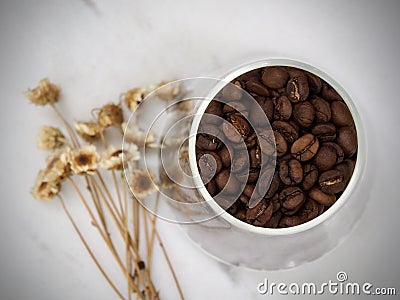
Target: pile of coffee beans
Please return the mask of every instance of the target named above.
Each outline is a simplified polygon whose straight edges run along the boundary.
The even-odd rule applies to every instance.
[[[348,107],[339,94],[326,82],[316,75],[297,68],[281,66],[274,66],[254,70],[244,74],[231,82],[240,89],[227,85],[207,107],[206,113],[217,116],[227,122],[211,122],[204,116],[199,128],[206,129],[205,133],[198,132],[196,139],[196,153],[199,170],[208,192],[215,198],[223,190],[229,194],[235,195],[240,187],[239,194],[226,209],[231,215],[244,222],[257,226],[272,228],[281,228],[295,226],[309,221],[320,215],[336,202],[350,181],[355,166],[357,155],[357,135],[353,119]],[[259,105],[270,123],[275,141],[276,159],[275,170],[268,169],[268,160],[261,162],[260,157],[262,138],[256,134],[252,126],[260,120],[260,110],[254,110],[245,103],[248,92]],[[258,193],[266,184],[268,189],[256,206],[249,208],[249,200],[253,193]],[[245,151],[234,146],[241,140],[245,142]],[[248,168],[245,179],[240,175],[244,167]],[[261,167],[264,163],[268,172],[260,173]],[[261,189],[254,188],[259,181]],[[250,157],[250,165],[244,163]]]

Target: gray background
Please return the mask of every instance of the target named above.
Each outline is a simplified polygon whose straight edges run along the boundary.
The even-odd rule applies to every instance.
[[[266,277],[275,282],[321,282],[335,279],[337,271],[346,271],[351,281],[361,282],[368,281],[377,286],[395,287],[400,294],[399,222],[398,171],[399,128],[400,10],[400,1],[111,1],[79,0],[63,1],[2,1],[0,5],[0,73],[2,160],[0,226],[0,299],[115,299],[114,294],[104,281],[82,246],[56,201],[41,203],[33,200],[29,194],[37,170],[43,167],[45,154],[35,150],[35,137],[41,124],[58,123],[47,108],[36,108],[24,99],[21,92],[46,76],[63,87],[62,108],[66,115],[81,119],[89,118],[89,109],[108,101],[116,101],[120,93],[134,86],[171,78],[205,75],[222,67],[258,57],[284,57],[302,60],[321,68],[341,83],[353,98],[363,118],[368,140],[368,176],[373,179],[373,185],[361,184],[370,193],[370,200],[360,222],[340,246],[316,261],[291,270],[271,272],[258,272],[229,267],[214,261],[191,244],[176,225],[160,222],[160,229],[188,299],[262,299],[267,297],[257,295],[256,286]],[[176,299],[176,294],[160,255],[157,251],[155,280],[164,299]],[[84,222],[88,219],[76,210],[77,218]],[[70,196],[69,203],[74,208],[77,200]]]

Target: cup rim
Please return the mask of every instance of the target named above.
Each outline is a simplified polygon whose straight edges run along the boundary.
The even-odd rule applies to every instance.
[[[218,217],[222,218],[231,225],[246,231],[262,235],[277,236],[291,235],[309,230],[323,223],[337,213],[351,195],[356,187],[362,175],[365,164],[365,142],[362,121],[355,105],[350,96],[339,83],[326,73],[315,67],[306,63],[297,60],[287,59],[263,59],[244,64],[232,70],[224,75],[220,78],[224,85],[241,75],[255,69],[263,68],[269,66],[283,66],[294,67],[305,70],[318,76],[332,86],[339,94],[347,105],[352,115],[356,127],[358,147],[357,152],[357,157],[353,174],[346,188],[334,204],[326,211],[317,217],[305,223],[291,227],[285,228],[270,228],[258,227],[239,220],[220,207],[209,193],[201,180],[196,161],[195,151],[196,135],[201,118],[205,111],[208,105],[217,93],[223,86],[218,86],[212,89],[207,100],[202,102],[197,111],[190,130],[189,147],[189,165],[195,180],[200,187],[196,189],[204,199],[216,213]]]

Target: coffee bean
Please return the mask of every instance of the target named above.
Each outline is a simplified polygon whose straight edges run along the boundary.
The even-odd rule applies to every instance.
[[[288,98],[286,96],[282,96],[280,97],[275,99],[274,101],[274,105],[275,109],[274,112],[274,116],[275,120],[287,120],[291,117],[292,113],[292,105]]]
[[[349,109],[345,103],[341,101],[335,101],[330,104],[331,111],[331,119],[334,124],[340,127],[341,126],[352,126],[353,124],[353,119],[351,113]]]
[[[269,198],[273,197],[276,192],[278,191],[280,183],[279,175],[278,172],[274,172],[269,169],[268,169],[260,176],[259,180],[259,184],[257,186],[257,194],[264,197],[265,198]],[[272,175],[272,180],[271,178]]]
[[[336,164],[337,160],[337,155],[336,150],[332,147],[323,144],[319,149],[317,153],[314,158],[314,165],[321,171],[325,171],[330,169]]]
[[[250,222],[254,222],[256,226],[261,226],[264,224],[271,218],[272,214],[272,206],[263,199],[257,205],[252,208],[249,208],[246,213],[246,219]]]
[[[339,128],[337,137],[336,141],[338,145],[342,148],[344,152],[347,157],[351,157],[356,153],[357,149],[357,135],[355,130],[353,127],[345,126],[340,128]]]
[[[321,93],[320,93],[322,97],[323,98],[328,101],[341,101],[343,100],[340,96],[332,87],[325,83],[324,83],[321,90]]]
[[[343,172],[345,181],[347,186],[353,173],[355,165],[355,163],[352,159],[348,159],[343,162],[337,165],[335,168],[336,169],[342,172]]]
[[[287,143],[283,136],[278,132],[277,131],[273,131],[276,145],[277,156],[279,157],[284,155],[287,152],[288,148]]]
[[[309,195],[309,197],[319,203],[326,206],[329,206],[335,203],[336,202],[336,198],[334,194],[328,193],[323,192],[320,188],[316,187],[314,187],[310,190]]]
[[[318,182],[319,186],[323,192],[328,193],[332,193],[332,194],[341,192],[345,189],[346,185],[344,174],[342,171],[335,169],[337,170],[331,170],[323,172],[320,176]]]
[[[310,94],[318,94],[321,90],[322,86],[322,82],[320,78],[317,76],[311,73],[308,72],[306,73],[309,85]]]
[[[289,75],[285,69],[281,67],[266,67],[262,75],[262,82],[268,87],[274,89],[278,89],[286,86],[286,84],[289,78]]]
[[[307,161],[314,157],[314,156],[317,152],[319,148],[319,142],[317,138],[311,134],[306,134],[302,136],[302,137],[295,141],[291,147],[291,153],[293,157],[301,161]]]
[[[287,93],[290,100],[295,103],[306,100],[309,94],[309,90],[308,81],[306,76],[296,76],[291,78],[287,84]]]
[[[318,216],[319,208],[320,207],[316,202],[311,199],[307,199],[304,205],[296,215],[290,216],[283,216],[280,221],[281,228],[282,227],[290,227],[299,225],[311,220],[317,217]]]
[[[249,198],[251,198],[252,195],[254,191],[255,187],[255,185],[251,184],[246,184],[243,190],[243,194],[245,195]]]
[[[200,174],[202,175],[202,180],[206,182],[207,182],[213,178],[215,174],[219,173],[221,171],[222,167],[222,162],[219,156],[214,152],[207,151],[202,155],[201,155],[198,161],[198,166],[200,170]]]
[[[231,153],[234,151],[228,149],[226,146],[223,146],[219,151],[219,155],[221,159],[223,166],[226,168],[230,167],[231,163],[231,158],[230,151]]]
[[[219,189],[224,191],[225,193],[230,194],[234,194],[239,188],[239,183],[236,178],[235,176],[231,176],[229,170],[225,169],[215,176],[215,182]]]
[[[206,188],[207,190],[211,196],[215,196],[218,192],[218,189],[216,185],[214,180],[210,180],[206,185]]]
[[[303,179],[303,170],[301,164],[298,160],[294,159],[289,160],[281,162],[280,164],[279,169],[279,175],[282,182],[286,185],[290,186],[299,184]]]
[[[233,126],[242,137],[244,139],[249,135],[251,130],[250,126],[246,120],[242,115],[238,114],[234,114],[230,116],[230,121]]]
[[[239,88],[237,85],[232,84],[228,84],[223,88],[221,93],[223,98],[230,101],[237,101],[241,99],[242,97],[243,91],[240,86]]]
[[[282,208],[281,209],[284,214],[288,215],[292,215],[296,213],[304,202],[306,198],[304,192],[298,187],[289,187],[282,190],[282,191],[279,195],[279,199],[281,203]]]
[[[232,172],[237,173],[243,171],[248,170],[250,165],[249,154],[246,150],[241,150],[243,151],[236,151],[233,156],[233,159],[231,163],[231,168]]]
[[[327,142],[334,141],[336,137],[336,128],[334,124],[330,123],[322,123],[315,125],[312,129],[312,134],[316,136],[320,142]]]
[[[279,211],[274,212],[268,222],[264,224],[264,227],[269,228],[274,228],[278,227],[279,223],[281,219],[282,215],[281,211],[277,210]]]
[[[196,139],[196,146],[201,149],[213,151],[214,150],[216,150],[220,148],[222,144],[220,140],[217,138],[216,137],[205,134],[199,134]]]
[[[310,102],[314,106],[315,112],[315,122],[318,123],[326,123],[330,121],[331,117],[331,111],[330,106],[328,102],[318,97],[314,97]]]
[[[302,127],[306,128],[310,126],[313,123],[315,115],[315,110],[313,105],[309,102],[302,102],[300,103],[299,103],[294,106],[293,115],[295,121]]]
[[[240,210],[237,210],[239,211],[235,214],[234,215],[236,218],[242,221],[245,221],[246,217],[246,210],[242,210],[244,209]]]
[[[250,92],[260,96],[269,96],[270,93],[269,92],[267,88],[267,87],[257,80],[252,80],[254,79],[250,80],[245,83],[246,87],[246,89]]]
[[[318,170],[316,166],[312,164],[306,164],[304,167],[303,181],[302,186],[305,191],[306,191],[312,188],[318,179]]]
[[[248,117],[248,110],[249,110],[247,106],[241,102],[235,101],[231,101],[233,102],[226,103],[223,107],[223,113],[226,113],[224,114],[229,115],[235,113],[239,113],[245,117]]]
[[[336,163],[337,164],[342,162],[344,158],[344,152],[342,148],[337,144],[333,142],[326,142],[322,144],[325,146],[330,147],[334,149],[335,149],[337,158]]]
[[[222,116],[223,112],[222,107],[223,105],[224,104],[216,99],[214,99],[214,100],[210,102],[205,111],[206,114],[212,114],[218,116]]]
[[[298,133],[296,129],[293,126],[286,122],[282,121],[276,121],[272,123],[272,128],[276,131],[280,133],[285,139],[288,143],[293,143],[297,138],[298,140]]]

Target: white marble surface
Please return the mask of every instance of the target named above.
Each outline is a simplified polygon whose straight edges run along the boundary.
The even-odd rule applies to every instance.
[[[64,99],[61,106],[67,115],[83,119],[94,105],[117,99],[119,93],[133,86],[164,79],[203,75],[222,67],[258,57],[285,57],[302,60],[321,68],[335,78],[346,88],[358,106],[364,120],[368,138],[368,175],[374,177],[373,185],[364,187],[370,191],[371,200],[358,225],[341,245],[317,261],[287,271],[259,272],[230,267],[216,262],[197,249],[182,233],[176,225],[160,222],[160,229],[175,265],[187,299],[262,299],[268,296],[259,296],[255,287],[266,277],[275,282],[320,282],[334,279],[338,271],[346,271],[352,281],[369,281],[378,286],[394,286],[400,294],[399,219],[397,212],[399,208],[397,175],[400,165],[397,152],[400,144],[396,130],[400,129],[398,86],[399,82],[400,22],[398,18],[400,6],[398,1],[116,1],[78,0],[64,1],[3,0],[0,4],[1,135],[2,139],[1,158],[3,168],[1,174],[2,207],[0,211],[0,299],[115,299],[115,295],[105,283],[76,236],[56,201],[44,204],[32,200],[28,192],[37,170],[43,166],[44,154],[33,149],[38,125],[56,122],[47,109],[35,108],[24,100],[21,91],[36,84],[40,78],[47,76],[62,86]],[[176,299],[177,295],[158,252],[156,258],[160,271],[154,274],[163,299]]]

